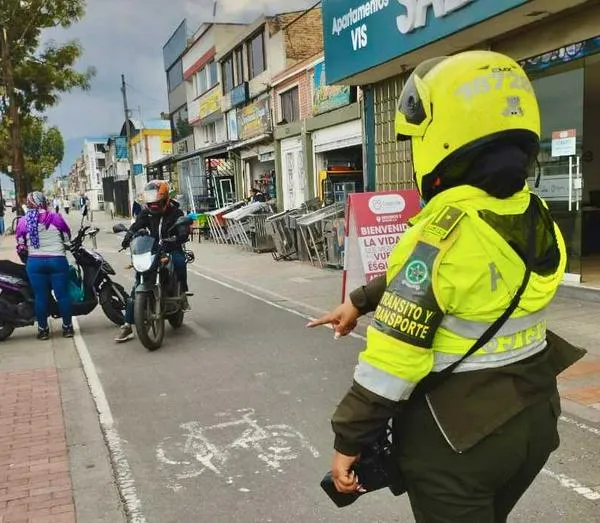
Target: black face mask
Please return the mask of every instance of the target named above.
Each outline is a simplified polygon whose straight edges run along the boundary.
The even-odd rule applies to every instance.
[[[422,192],[424,200],[429,200],[442,191],[460,185],[470,185],[481,189],[496,198],[505,199],[522,190],[528,177],[533,176],[536,160],[539,149],[539,142],[536,136],[526,131],[515,131],[500,136],[490,137],[484,142],[469,145],[463,150],[457,151],[442,162],[438,166],[433,172],[423,177],[422,186]]]

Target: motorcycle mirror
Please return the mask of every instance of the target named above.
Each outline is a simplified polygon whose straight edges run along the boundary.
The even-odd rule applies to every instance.
[[[119,224],[115,224],[112,229],[114,234],[125,232],[128,230],[126,226],[124,224],[120,223]]]

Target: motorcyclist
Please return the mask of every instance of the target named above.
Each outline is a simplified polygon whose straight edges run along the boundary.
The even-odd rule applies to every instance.
[[[169,187],[167,182],[160,180],[153,180],[146,185],[143,193],[144,207],[130,227],[122,242],[122,248],[128,248],[135,233],[146,228],[155,239],[162,239],[165,250],[171,254],[175,272],[181,284],[186,296],[184,306],[185,310],[190,310],[187,301],[187,296],[193,295],[188,290],[186,261],[183,244],[188,241],[189,229],[186,225],[177,228],[174,236],[168,236],[168,232],[179,218],[183,217],[184,213],[180,208],[179,203],[170,198]],[[114,339],[118,342],[124,342],[133,338],[133,332],[132,325],[134,321],[134,292],[132,292],[126,308],[125,323],[120,329],[119,335]]]

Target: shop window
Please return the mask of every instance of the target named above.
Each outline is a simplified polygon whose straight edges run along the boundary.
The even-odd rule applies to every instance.
[[[206,68],[202,68],[195,76],[195,93],[196,97],[204,93],[207,89],[208,82],[207,81],[207,72]]]
[[[203,126],[204,140],[207,143],[212,143],[216,142],[216,126],[215,122],[212,122],[208,124]]]
[[[224,94],[229,93],[233,89],[234,85],[234,66],[233,55],[231,55],[222,62],[222,76],[223,90]]]
[[[207,64],[199,71],[194,76],[194,81],[193,79],[195,96],[198,97],[215,86],[218,82],[216,63],[213,60]]]
[[[236,86],[241,84],[244,80],[243,54],[242,48],[240,47],[234,51],[235,71],[235,82]]]
[[[248,45],[249,78],[251,79],[262,73],[266,68],[265,63],[264,34],[262,31],[251,39]]]
[[[280,95],[281,113],[282,121],[289,123],[294,122],[300,119],[299,110],[299,90],[297,86]]]
[[[217,85],[218,81],[217,66],[216,62],[213,60],[205,67],[207,67],[208,75],[208,87],[209,89]]]

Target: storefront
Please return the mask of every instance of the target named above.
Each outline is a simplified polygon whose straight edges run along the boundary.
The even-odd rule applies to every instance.
[[[531,188],[545,197],[568,243],[569,263],[567,281],[589,283],[600,278],[600,239],[596,239],[600,218],[600,177],[597,173],[600,162],[600,143],[595,138],[600,115],[600,53],[600,5],[579,0],[508,0],[501,2],[474,0],[435,3],[414,1],[397,3],[381,0],[365,3],[361,0],[324,0],[323,11],[325,30],[325,54],[328,84],[365,85],[364,124],[366,142],[365,159],[367,186],[369,190],[390,190],[412,187],[412,168],[408,143],[397,143],[394,134],[395,107],[404,82],[411,70],[424,59],[469,49],[491,49],[506,53],[521,62],[530,76],[539,99],[542,116],[542,149],[539,159],[541,167],[535,178],[530,180]]]
[[[347,194],[355,192],[362,192],[364,187],[363,178],[363,156],[362,151],[363,143],[362,120],[355,120],[316,131],[312,135],[313,151],[315,171],[315,184],[319,198],[326,204],[339,203],[345,203]]]

